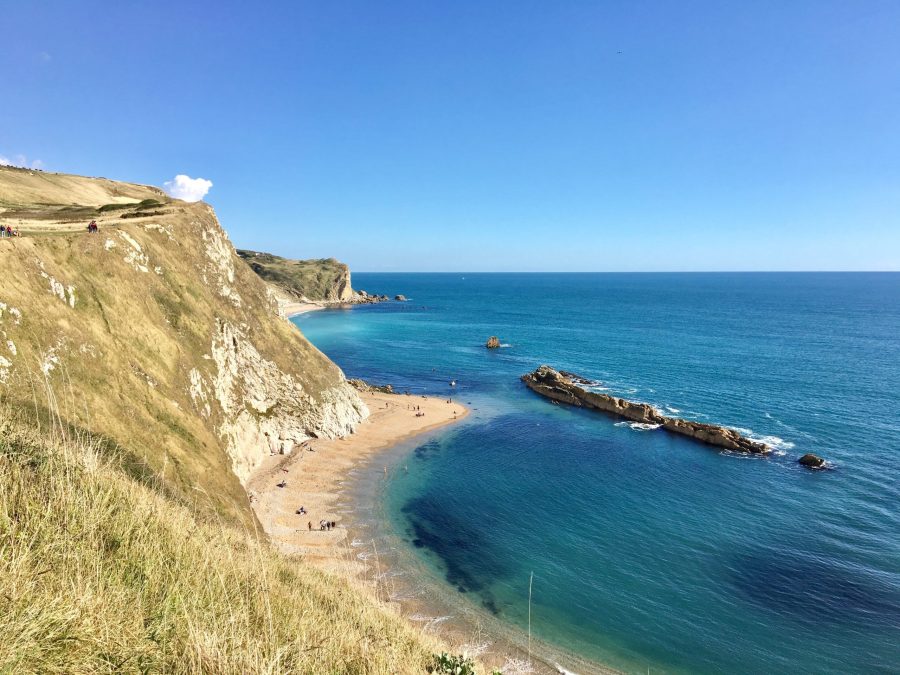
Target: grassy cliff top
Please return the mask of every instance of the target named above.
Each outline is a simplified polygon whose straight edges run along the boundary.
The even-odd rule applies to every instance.
[[[159,473],[182,498],[209,504],[225,517],[253,521],[239,477],[245,477],[259,457],[310,436],[349,433],[362,414],[339,369],[313,347],[292,324],[279,318],[270,290],[238,257],[208,204],[167,199],[155,189],[100,179],[0,168],[0,195],[20,213],[29,212],[42,229],[22,227],[23,237],[0,239],[0,266],[5,273],[0,295],[0,400],[28,411],[43,425],[56,414],[68,426],[105,437],[108,445],[131,457],[131,465],[143,475]],[[68,222],[34,216],[59,207],[60,203],[92,211],[90,215]],[[124,198],[138,200],[125,209],[102,209]],[[90,218],[99,222],[99,233],[89,234],[84,230]],[[141,201],[158,198],[158,205],[142,209]]]
[[[285,258],[268,253],[245,250],[236,251],[262,279],[271,284],[291,298],[299,300],[327,301],[336,302],[349,300],[352,295],[349,267],[333,258],[323,259],[297,260]]]

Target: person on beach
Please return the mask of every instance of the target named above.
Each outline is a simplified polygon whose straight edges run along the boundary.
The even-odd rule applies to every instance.
[[[337,524],[336,521],[331,521],[331,526],[332,528],[336,528]]]
[[[308,521],[308,530],[311,531],[312,531],[312,525],[311,521]]]

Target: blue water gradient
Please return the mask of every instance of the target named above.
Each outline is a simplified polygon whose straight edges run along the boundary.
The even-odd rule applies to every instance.
[[[534,570],[533,631],[544,640],[629,671],[784,673],[898,672],[900,661],[900,274],[772,274],[358,274],[353,285],[375,293],[405,293],[411,301],[312,313],[295,319],[303,331],[349,375],[417,392],[454,396],[474,409],[470,420],[418,447],[386,498],[397,532],[448,584],[481,608],[519,626],[526,625],[528,575]],[[777,447],[768,460],[732,455],[656,430],[640,430],[603,415],[550,404],[523,387],[517,377],[545,362],[602,381],[611,393],[655,404],[673,415],[734,426]],[[807,451],[832,461],[835,470],[811,473],[795,463]],[[489,335],[498,335],[506,347],[491,352],[482,347]]]

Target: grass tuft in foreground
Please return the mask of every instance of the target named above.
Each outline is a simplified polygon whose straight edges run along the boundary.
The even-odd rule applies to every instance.
[[[0,475],[0,672],[94,672],[251,673],[268,672],[365,673],[424,672],[436,645],[392,612],[346,582],[276,552],[253,534],[209,520],[129,477],[87,438],[54,439],[0,418]]]

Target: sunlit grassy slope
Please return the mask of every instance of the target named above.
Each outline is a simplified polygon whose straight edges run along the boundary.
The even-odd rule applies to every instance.
[[[127,475],[116,458],[105,453],[90,437],[20,426],[7,407],[0,437],[0,672],[345,673],[423,672],[434,645],[397,615],[343,581],[275,552],[253,532],[222,522]]]

